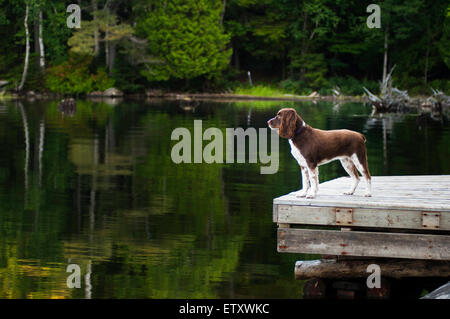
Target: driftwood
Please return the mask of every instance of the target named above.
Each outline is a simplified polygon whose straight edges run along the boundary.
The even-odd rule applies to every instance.
[[[380,276],[394,278],[417,277],[446,277],[450,276],[450,263],[446,261],[407,260],[385,260],[381,259],[355,260],[340,260],[333,259],[329,260],[297,261],[295,265],[295,279],[301,280],[315,278],[337,278],[341,279],[346,278],[366,278],[373,272],[367,272],[367,267],[371,264],[375,264],[379,266],[381,271]]]
[[[374,108],[376,112],[410,112],[410,98],[406,90],[402,91],[392,86],[392,73],[396,66],[394,66],[383,81],[380,84],[380,89],[381,93],[379,97],[370,92],[367,88],[363,87],[363,90],[368,94],[368,98]]]
[[[437,112],[442,113],[443,110],[450,107],[450,96],[445,95],[442,91],[431,88],[433,95],[431,96],[421,105],[422,107],[427,106],[431,108],[431,112]]]
[[[449,118],[450,112],[450,96],[445,95],[442,91],[431,88],[433,95],[429,97],[421,103],[419,108],[421,113],[417,120],[419,126],[423,126],[425,124],[436,122],[441,122],[443,115]]]
[[[450,96],[445,95],[442,91],[432,89],[433,95],[429,97],[424,101],[419,98],[414,99],[409,97],[407,90],[399,90],[398,88],[392,87],[392,73],[395,68],[395,65],[386,77],[384,81],[380,83],[380,95],[378,96],[369,91],[367,88],[363,87],[363,89],[367,95],[368,100],[372,105],[375,113],[383,113],[387,112],[404,113],[414,110],[418,110],[425,114],[429,113],[432,120],[440,120],[443,114],[449,113],[450,105]]]

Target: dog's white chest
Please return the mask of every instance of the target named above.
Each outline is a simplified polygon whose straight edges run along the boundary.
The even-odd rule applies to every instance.
[[[293,156],[301,166],[307,166],[305,158],[302,155],[299,149],[296,147],[291,139],[289,139],[289,143],[291,147],[291,153]]]

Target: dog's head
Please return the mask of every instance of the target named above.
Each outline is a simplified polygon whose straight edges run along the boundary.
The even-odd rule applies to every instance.
[[[279,111],[275,117],[271,119],[267,122],[270,128],[274,130],[277,130],[279,135],[283,138],[292,138],[294,135],[297,129],[303,125],[303,121],[302,119],[293,108],[284,108]]]

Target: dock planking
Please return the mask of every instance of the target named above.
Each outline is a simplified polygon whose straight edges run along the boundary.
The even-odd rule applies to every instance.
[[[403,258],[441,260],[450,260],[450,175],[434,175],[432,176],[372,176],[373,193],[371,197],[364,197],[364,187],[359,187],[353,196],[343,194],[351,182],[349,178],[342,177],[320,184],[318,194],[315,199],[297,198],[295,192],[273,199],[273,221],[279,225],[278,234],[278,251],[283,252],[344,255],[353,256]],[[340,226],[342,230],[353,230],[350,232],[337,230]],[[325,225],[332,229],[323,229]],[[306,225],[308,229],[303,229]]]

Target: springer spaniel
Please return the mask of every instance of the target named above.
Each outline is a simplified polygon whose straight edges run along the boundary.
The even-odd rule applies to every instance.
[[[344,129],[327,131],[314,128],[306,124],[293,108],[283,108],[278,112],[276,116],[267,122],[269,126],[272,130],[277,130],[279,135],[283,138],[289,139],[292,154],[300,166],[302,175],[302,189],[295,195],[298,197],[314,198],[317,194],[319,182],[318,177],[318,166],[338,159],[352,180],[351,189],[343,194],[348,195],[353,194],[359,182],[358,170],[364,176],[366,183],[365,197],[371,196],[371,176],[368,167],[366,145],[365,147],[366,138],[360,133],[353,131]]]

